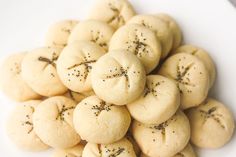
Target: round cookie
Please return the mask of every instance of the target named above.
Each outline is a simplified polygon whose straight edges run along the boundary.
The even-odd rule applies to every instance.
[[[97,45],[95,43],[89,42],[79,41],[81,42],[76,42],[72,43],[64,48],[59,57],[57,63],[57,71],[60,78],[64,85],[71,90],[77,92],[88,92],[92,90],[91,79],[90,75],[92,69],[98,58],[105,54],[105,51]]]
[[[162,13],[158,13],[160,14],[157,14],[157,17],[167,23],[167,24],[172,32],[173,36],[173,40],[172,49],[173,50],[180,46],[182,42],[183,38],[182,40],[183,36],[182,38],[182,32],[178,24],[177,23],[170,15]]]
[[[117,105],[124,105],[133,101],[139,97],[142,93],[144,89],[146,80],[146,76],[144,68],[141,63],[135,55],[131,53],[125,51],[119,50],[121,51],[114,51],[110,52],[99,58],[91,72],[92,87],[97,96],[98,96],[105,101]]]
[[[162,49],[162,53],[161,57],[162,59],[166,57],[169,53],[172,47],[173,39],[172,31],[171,30],[166,23],[155,16],[153,15],[136,15],[128,22],[129,24],[133,23],[141,25],[153,31],[154,31],[155,35],[156,33],[157,40],[158,38],[161,44]]]
[[[22,78],[21,73],[21,64],[23,59],[27,53],[20,53],[16,54],[13,54],[7,58],[6,59],[1,66],[0,71],[1,74],[5,76],[0,77],[0,84],[1,88],[6,95],[14,100],[19,101],[24,101],[32,99],[37,99],[41,97],[41,96],[32,90],[28,85]]]
[[[209,98],[199,106],[195,108],[190,109],[187,113],[190,123],[192,129],[191,130],[191,142],[195,145],[202,148],[219,148],[225,145],[232,137],[234,131],[235,125],[233,116],[231,112],[227,107],[220,102],[211,98]]]
[[[64,93],[68,90],[67,89],[62,83],[60,80],[56,70],[56,62],[61,51],[61,49],[59,48],[47,47],[42,47],[44,48],[39,48],[34,50],[26,55],[22,62],[22,73],[21,73],[23,78],[32,89],[38,93],[44,96],[50,96],[59,95]]]
[[[74,20],[65,20],[54,23],[51,27],[50,25],[50,27],[47,33],[46,32],[46,37],[45,42],[46,46],[50,46],[55,47],[60,46],[58,47],[63,47],[67,45],[67,42],[71,32],[73,29],[78,23],[78,21]]]
[[[206,51],[198,47],[191,45],[185,45],[181,46],[174,51],[174,53],[187,53],[193,55],[197,57],[201,60],[202,60],[206,67],[209,73],[210,88],[211,87],[212,87],[215,81],[216,73],[216,69],[214,63],[212,59]]]
[[[209,74],[204,64],[201,60],[194,56],[186,53],[179,53],[177,54],[172,56],[167,59],[162,65],[159,71],[159,74],[175,80],[180,90],[181,99],[181,107],[182,109],[186,109],[192,107],[197,106],[203,102],[207,96],[209,88]]]
[[[107,103],[96,96],[90,96],[81,101],[77,106],[74,111],[73,121],[76,130],[83,140],[85,140],[91,143],[95,143],[104,144],[113,143],[119,140],[124,137],[130,125],[131,119],[131,118],[128,111],[125,106],[116,106],[112,104]]]
[[[69,44],[74,42],[77,41],[89,41],[93,42],[97,44],[106,51],[107,51],[109,44],[111,38],[114,32],[114,29],[106,23],[101,21],[91,20],[85,20],[87,21],[83,21],[76,25],[76,26],[71,33],[70,38],[69,36],[68,42]]]
[[[51,157],[82,157],[82,153],[84,148],[84,146],[80,144],[78,145],[77,145],[71,148],[63,149],[59,149],[55,150]]]
[[[94,93],[93,89],[92,91],[80,93],[69,90],[68,91],[68,92],[63,95],[65,96],[72,99],[73,100],[78,103],[79,102],[83,100],[85,98],[96,94]]]
[[[18,147],[24,150],[31,151],[42,151],[48,149],[49,147],[41,141],[39,137],[36,135],[33,122],[32,121],[32,117],[34,113],[35,109],[41,101],[39,100],[30,100],[32,101],[27,101],[16,106],[12,113],[11,113],[7,122],[7,133],[9,137],[16,145]]]
[[[178,108],[180,104],[180,95],[179,90],[174,81],[165,77],[158,75],[148,75],[147,77],[145,91],[144,89],[143,95],[133,102],[127,105],[127,107],[132,117],[138,121],[142,123],[149,124],[157,124],[155,125],[162,123],[167,120],[172,116],[174,115]]]
[[[34,127],[35,131],[40,138],[41,138],[43,142],[49,145],[54,148],[60,148],[58,149],[69,148],[75,146],[76,144],[80,142],[80,137],[76,132],[73,125],[73,112],[76,105],[76,103],[70,99],[63,96],[56,96],[47,99],[42,102],[36,109],[33,118]]]
[[[123,157],[136,157],[135,153],[133,149],[133,147],[129,140],[128,140],[125,138],[124,138],[119,141],[111,144],[105,144],[107,145],[101,144],[96,144],[90,143],[86,144],[86,145],[83,152],[82,156],[85,157],[118,157],[116,156]]]
[[[111,51],[114,50],[125,50],[130,52],[136,55],[137,56],[144,66],[147,73],[151,72],[154,68],[158,65],[161,54],[161,48],[159,40],[156,37],[155,33],[147,28],[143,26],[136,24],[129,24],[122,27],[114,33],[113,37],[111,38],[109,50]]]
[[[196,157],[197,156],[192,147],[189,143],[183,150],[173,156],[174,157]],[[140,157],[148,157],[148,156],[142,153]]]
[[[165,157],[169,157],[174,155],[184,149],[184,148],[188,143],[190,136],[190,127],[188,119],[182,111],[177,111],[177,113],[168,120],[165,122],[158,125],[151,125],[143,124],[137,121],[134,121],[132,125],[132,130],[133,136],[136,141],[140,147],[141,151],[146,155],[155,157],[158,156]]]
[[[99,0],[92,10],[89,16],[90,19],[95,19],[101,21],[103,21],[107,23],[116,29],[117,29],[121,26],[127,23],[127,21],[131,18],[136,14],[132,6],[131,5],[128,0]]]

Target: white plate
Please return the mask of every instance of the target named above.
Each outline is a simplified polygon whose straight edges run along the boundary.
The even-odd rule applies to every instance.
[[[185,42],[197,45],[208,50],[215,62],[217,67],[217,79],[214,87],[211,93],[212,97],[216,98],[229,106],[236,115],[236,41],[236,10],[227,0],[151,0],[131,0],[131,1],[138,13],[152,13],[165,12],[170,14],[176,18],[182,29],[184,34]],[[5,1],[1,0],[0,3],[0,59],[11,53],[25,50],[29,50],[36,47],[43,46],[45,33],[50,25],[56,21],[63,19],[73,18],[81,20],[86,19],[86,15],[94,2],[94,0],[46,0],[11,0]],[[0,94],[0,150],[1,156],[10,157],[17,157],[21,156],[28,157],[45,157],[50,156],[50,152],[34,153],[23,152],[15,147],[9,140],[6,135],[5,128],[6,117],[15,104],[7,99],[3,94]],[[231,157],[236,156],[236,138],[234,137],[229,144],[222,148],[217,150],[202,150],[198,151],[200,157]]]

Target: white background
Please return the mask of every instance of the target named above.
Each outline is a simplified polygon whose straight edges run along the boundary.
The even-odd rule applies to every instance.
[[[212,55],[217,67],[217,78],[216,83],[211,92],[212,97],[216,98],[229,106],[236,116],[236,10],[227,0],[130,0],[138,13],[152,13],[165,12],[171,14],[179,22],[184,34],[185,42],[197,45],[206,49]],[[33,49],[44,45],[44,37],[48,27],[53,23],[59,20],[66,19],[76,19],[81,20],[86,19],[87,14],[91,8],[95,0],[8,0],[0,0],[0,60],[10,53]],[[15,147],[9,140],[6,135],[5,128],[6,117],[15,104],[7,99],[4,95],[0,93],[0,150],[1,156],[8,157],[45,157],[49,156],[50,152],[34,153],[23,152]],[[202,150],[198,152],[201,157],[236,157],[236,137],[234,137],[231,142],[224,147],[218,150]],[[4,74],[0,74],[0,77],[4,77]]]

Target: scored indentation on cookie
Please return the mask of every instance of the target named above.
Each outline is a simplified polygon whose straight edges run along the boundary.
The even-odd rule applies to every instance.
[[[26,126],[25,125],[29,126],[29,129],[27,133],[30,134],[33,130],[34,127],[33,126],[32,120],[29,114],[27,114],[26,117],[27,120],[22,123],[22,126]],[[34,109],[31,105],[30,107],[31,111],[30,114],[34,113]],[[24,107],[26,107],[25,105]]]
[[[108,146],[105,146],[105,152],[110,154],[107,156],[110,157],[116,157],[123,153],[125,150],[125,148],[121,147],[110,149],[106,147]]]
[[[85,53],[87,54],[83,56],[83,61],[81,63],[75,64],[67,68],[67,70],[69,70],[73,69],[73,71],[69,71],[67,75],[68,75],[68,77],[76,77],[80,80],[78,81],[82,81],[83,78],[84,82],[87,78],[89,73],[91,72],[92,68],[92,64],[93,64],[98,60],[92,59],[91,61],[91,58],[90,53]],[[85,68],[84,74],[83,72],[82,74],[80,70],[78,70],[74,69],[79,67],[80,66],[84,66]],[[71,80],[72,79],[68,78],[69,83]]]
[[[118,21],[118,24],[119,22],[122,26],[125,22],[124,17],[122,16],[120,12],[115,6],[110,3],[108,3],[108,5],[110,9],[110,11],[111,9],[114,14],[114,15],[106,22],[110,24],[111,23],[116,20]]]
[[[152,26],[148,24],[143,20],[141,20],[141,25],[145,27],[153,30],[152,28],[154,28]]]
[[[92,35],[92,39],[90,41],[95,43],[99,45],[99,46],[103,48],[107,48],[107,44],[108,43],[99,41],[101,37],[102,38],[103,38],[103,34],[99,31],[94,31],[92,30],[90,31]]]
[[[157,131],[161,131],[162,136],[162,140],[165,141],[166,135],[166,127],[169,126],[170,122],[174,120],[176,121],[177,119],[173,117],[177,114],[175,114],[172,118],[158,125],[153,125],[148,128],[152,129],[152,133],[155,133],[155,129]],[[153,139],[153,142],[157,141],[155,140],[157,139]]]
[[[137,57],[142,58],[144,53],[148,54],[149,53],[150,53],[148,49],[146,48],[150,46],[146,44],[145,41],[147,40],[144,36],[142,32],[138,33],[138,31],[136,28],[135,31],[136,32],[134,40],[128,41],[126,43],[127,47],[126,49],[127,51],[131,51],[131,52],[133,51],[129,49],[134,48],[134,53]],[[135,45],[134,47],[132,46]]]
[[[44,68],[48,65],[50,64],[51,65],[54,67],[56,67],[56,62],[55,64],[56,60],[57,62],[58,56],[54,51],[52,54],[52,59],[46,58],[48,57],[39,56],[38,61],[45,62],[46,64]]]
[[[187,86],[195,87],[195,85],[191,83],[190,84],[190,80],[189,76],[190,74],[189,72],[191,68],[192,68],[196,69],[195,65],[194,67],[195,63],[190,63],[189,65],[185,66],[180,66],[181,59],[179,59],[177,66],[177,76],[178,77],[174,78],[177,82],[177,87],[179,88],[181,95],[183,92],[183,91],[180,86],[180,84]],[[192,93],[192,90],[187,90],[188,93]]]
[[[112,104],[108,104],[104,101],[100,101],[100,104],[99,102],[100,105],[93,105],[91,109],[94,110],[95,110],[94,113],[95,116],[99,116],[102,111],[107,111],[107,112],[111,110],[111,108],[113,105]]]
[[[199,109],[199,111],[201,114],[202,117],[203,115],[204,120],[203,124],[205,124],[209,117],[210,118],[211,118],[215,121],[224,129],[225,127],[220,120],[219,116],[220,117],[222,117],[222,115],[214,112],[217,110],[217,107],[211,107],[211,108],[206,111],[207,110]]]
[[[153,82],[152,81],[150,86],[149,86],[146,84],[143,97],[145,97],[149,94],[151,93],[154,97],[157,97],[157,89],[156,88],[160,85],[165,82],[164,79],[163,81],[159,81],[155,83]]]
[[[66,120],[64,118],[65,112],[67,112],[68,116],[70,113],[66,111],[73,110],[75,107],[74,106],[68,107],[67,107],[63,104],[61,109],[59,109],[58,105],[57,107],[59,112],[56,118],[56,120],[60,119],[62,121]]]

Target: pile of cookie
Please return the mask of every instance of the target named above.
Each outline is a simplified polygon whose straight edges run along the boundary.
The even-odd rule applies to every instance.
[[[232,137],[234,130],[234,124],[233,115],[225,105],[218,101],[208,97],[208,92],[214,84],[216,73],[213,61],[207,52],[201,48],[191,45],[182,45],[183,41],[180,28],[174,19],[167,14],[145,15],[137,15],[128,0],[100,0],[94,7],[88,19],[83,21],[69,20],[61,21],[53,25],[46,35],[46,46],[26,52],[14,54],[7,58],[1,67],[1,73],[5,74],[0,78],[1,87],[4,93],[15,101],[21,102],[10,115],[7,124],[7,131],[10,139],[21,149],[31,151],[41,151],[54,147],[53,157],[133,157],[137,156],[144,157],[197,157],[191,144],[201,148],[219,148],[226,144]]]

